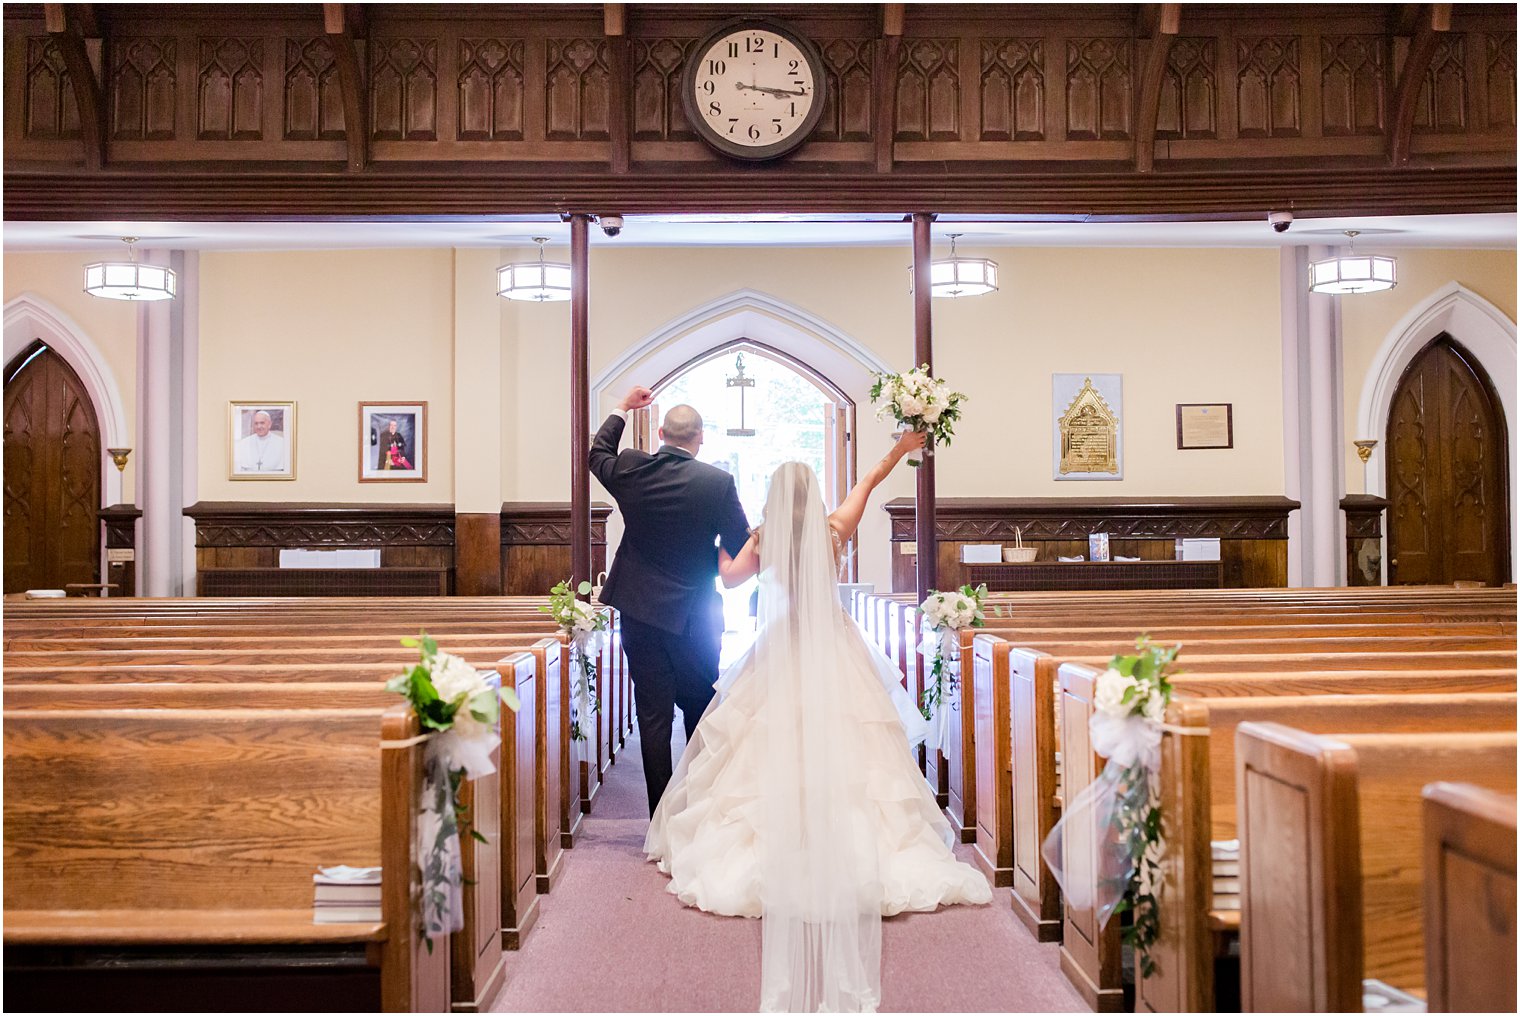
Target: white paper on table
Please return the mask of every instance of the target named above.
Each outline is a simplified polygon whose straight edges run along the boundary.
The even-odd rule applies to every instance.
[[[381,568],[381,549],[344,548],[327,550],[323,549],[281,548],[278,566],[293,569],[320,569]]]
[[[1182,548],[1181,560],[1190,561],[1220,561],[1220,538],[1185,538],[1181,540]]]

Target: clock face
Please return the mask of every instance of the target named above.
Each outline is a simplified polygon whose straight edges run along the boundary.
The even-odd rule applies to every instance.
[[[802,142],[812,130],[822,112],[821,77],[817,54],[801,36],[765,22],[744,26],[729,26],[711,35],[695,48],[685,75],[688,116],[700,135],[719,150],[742,159],[768,159],[787,152]]]

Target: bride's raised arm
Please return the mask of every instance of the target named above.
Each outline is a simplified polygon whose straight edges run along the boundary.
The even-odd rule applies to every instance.
[[[913,431],[904,431],[889,452],[863,476],[850,491],[838,509],[829,516],[829,523],[843,543],[852,538],[863,516],[872,492],[890,473],[901,459],[922,449],[924,445],[924,434]]]

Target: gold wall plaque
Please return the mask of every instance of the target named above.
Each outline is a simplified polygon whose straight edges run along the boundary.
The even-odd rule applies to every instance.
[[[1060,437],[1060,458],[1059,471],[1062,475],[1074,473],[1105,473],[1117,475],[1119,471],[1118,442],[1118,420],[1094,385],[1091,378],[1086,378],[1082,387],[1058,421]]]

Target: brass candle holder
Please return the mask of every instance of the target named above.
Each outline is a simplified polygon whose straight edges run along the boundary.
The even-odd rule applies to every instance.
[[[1358,439],[1353,442],[1358,456],[1364,467],[1364,494],[1370,494],[1371,490],[1368,475],[1368,464],[1373,451],[1379,443],[1376,439]]]
[[[132,448],[108,448],[106,451],[120,472],[124,473]]]

